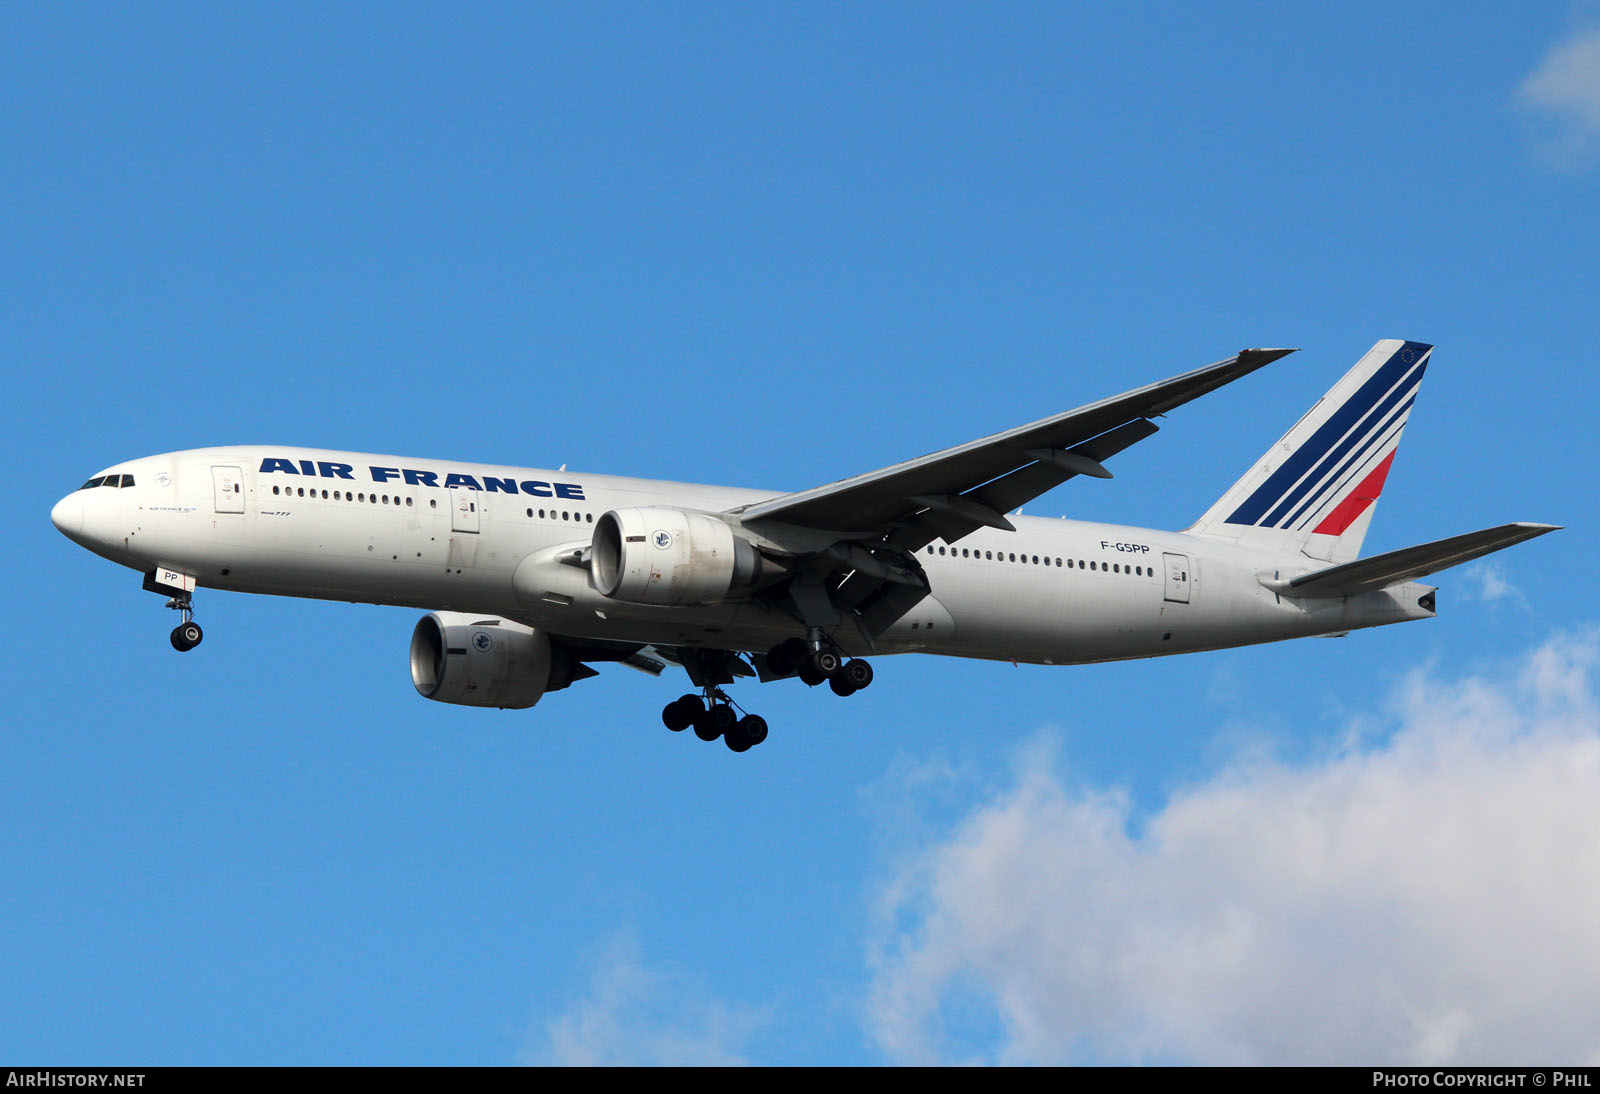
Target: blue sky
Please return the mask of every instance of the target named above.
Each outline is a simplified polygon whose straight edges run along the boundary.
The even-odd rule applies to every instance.
[[[1600,1060],[1592,911],[1600,897],[1600,721],[1595,712],[1598,604],[1590,548],[1600,216],[1600,10],[1589,4],[1459,10],[1391,2],[1306,11],[1232,5],[42,6],[9,11],[0,72],[0,275],[12,680],[0,752],[0,1057],[32,1063],[999,1062]],[[1382,336],[1439,345],[1366,547],[1382,551],[1518,518],[1570,528],[1443,579],[1438,620],[1348,637],[1134,664],[1056,670],[928,659],[882,660],[874,688],[846,701],[784,683],[741,698],[773,723],[771,740],[743,757],[662,730],[658,710],[683,687],[614,668],[523,713],[457,709],[420,700],[404,669],[413,611],[208,594],[198,600],[205,647],[176,656],[160,600],[50,527],[50,505],[100,467],[137,455],[212,444],[278,442],[797,490],[959,442],[1264,344],[1304,351],[1170,416],[1160,435],[1117,458],[1113,483],[1074,481],[1027,510],[1172,528],[1188,524],[1356,358]]]

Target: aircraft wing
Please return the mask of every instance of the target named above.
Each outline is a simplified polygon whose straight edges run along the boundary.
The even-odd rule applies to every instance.
[[[903,551],[915,551],[938,537],[951,543],[981,527],[1013,528],[1003,515],[1078,474],[1110,478],[1101,462],[1159,430],[1151,419],[1291,353],[1291,349],[1247,349],[1226,360],[1038,421],[862,475],[750,505],[738,515],[747,526],[769,521],[838,533],[841,539],[859,540],[883,537],[888,545]]]

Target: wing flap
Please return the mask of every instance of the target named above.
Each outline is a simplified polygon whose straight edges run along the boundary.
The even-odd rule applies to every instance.
[[[1300,598],[1328,598],[1359,594],[1418,578],[1464,563],[1524,541],[1560,529],[1555,525],[1517,522],[1468,533],[1319,570],[1284,581],[1262,581],[1265,586],[1282,595]]]

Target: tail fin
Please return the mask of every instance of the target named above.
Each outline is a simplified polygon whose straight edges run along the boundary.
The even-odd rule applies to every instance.
[[[1433,347],[1412,341],[1380,340],[1317,404],[1187,531],[1283,552],[1296,551],[1337,564],[1357,558]]]

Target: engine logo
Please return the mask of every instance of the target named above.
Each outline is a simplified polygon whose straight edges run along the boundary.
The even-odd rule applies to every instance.
[[[670,531],[659,529],[653,533],[652,539],[656,548],[663,550],[669,549],[673,545],[674,539],[673,535]]]
[[[480,652],[488,652],[493,644],[492,637],[486,632],[481,630],[474,633],[472,640],[473,646]]]
[[[170,485],[171,477],[168,472],[162,471],[157,474],[155,478],[155,484],[160,487],[166,487]]]

